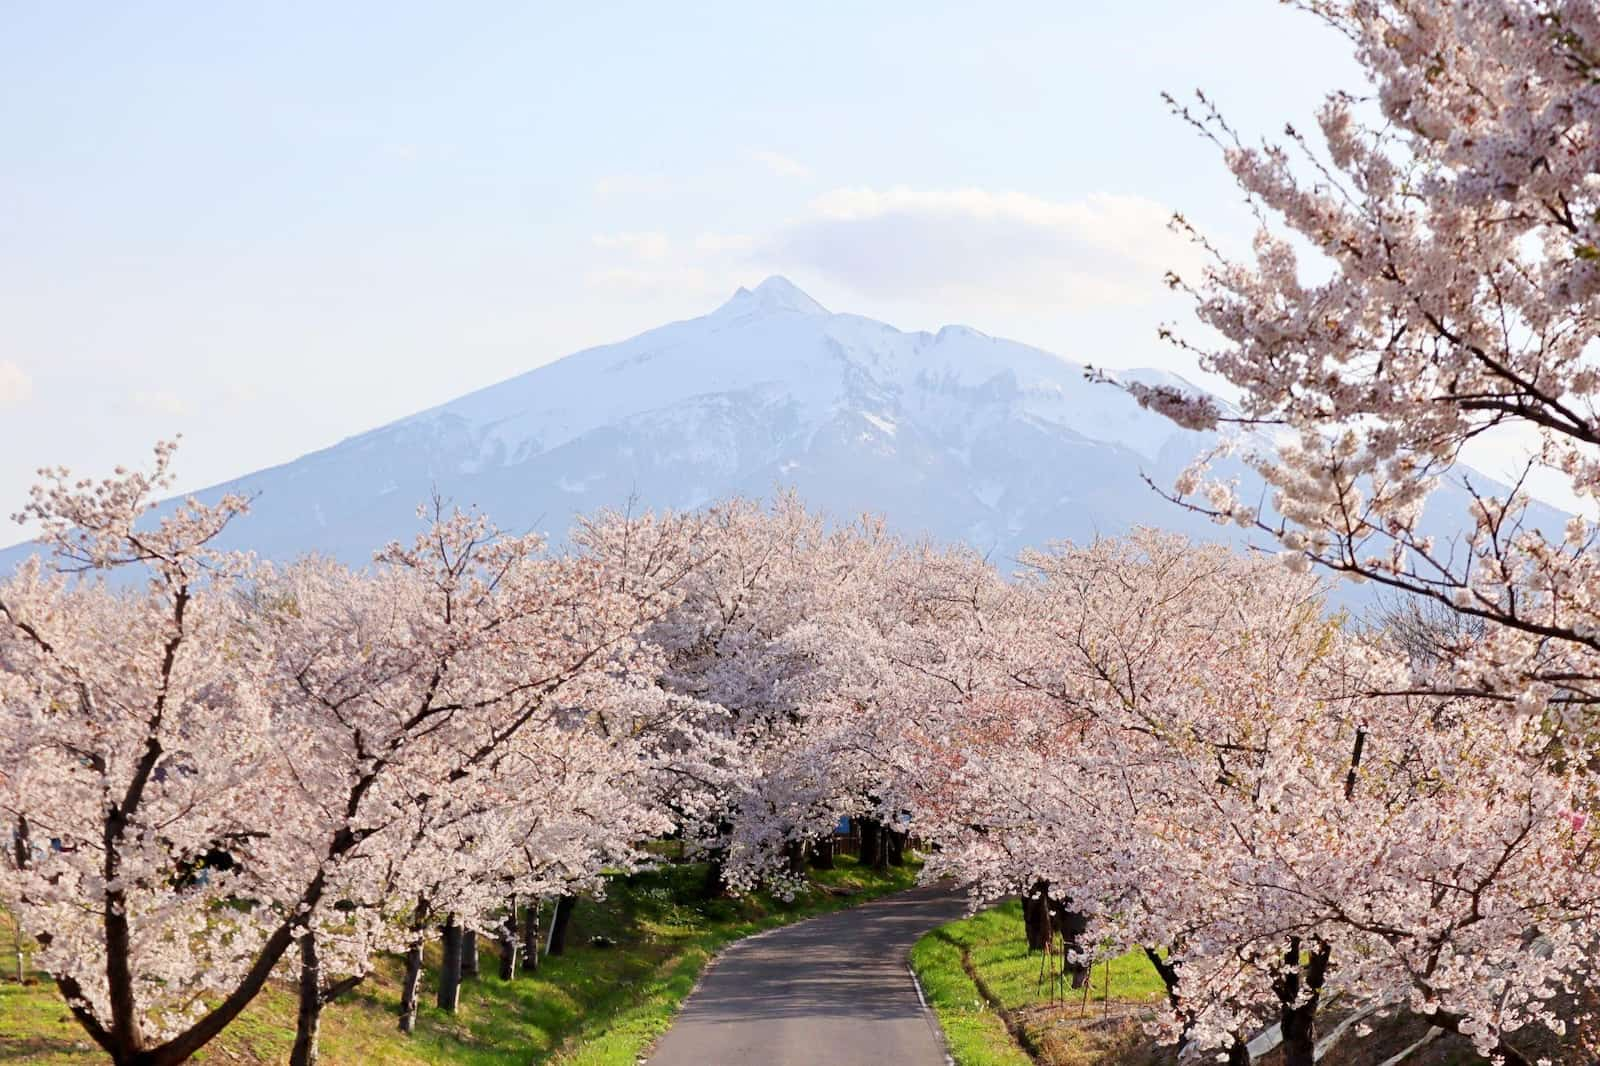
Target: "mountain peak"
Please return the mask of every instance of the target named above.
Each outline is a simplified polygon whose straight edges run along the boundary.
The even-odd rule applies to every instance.
[[[710,500],[792,486],[815,508],[835,516],[883,513],[906,536],[968,541],[1003,558],[1026,545],[1064,538],[1078,541],[1152,522],[1207,534],[1217,527],[1142,490],[1141,473],[1167,485],[1200,444],[1122,391],[1085,382],[1081,367],[1037,349],[952,326],[938,333],[906,332],[861,316],[829,313],[789,280],[774,276],[734,295],[721,310],[569,356],[292,462],[196,494],[205,500],[233,491],[266,500],[223,544],[254,549],[262,559],[290,560],[311,552],[366,566],[373,546],[411,535],[416,501],[436,492],[479,507],[504,528],[539,529],[559,539],[576,515],[624,505],[691,510]],[[36,548],[0,552],[0,577]]]
[[[741,286],[720,310],[743,311],[788,311],[806,314],[828,314],[827,310],[797,286],[782,276],[773,275],[763,281],[752,290]]]

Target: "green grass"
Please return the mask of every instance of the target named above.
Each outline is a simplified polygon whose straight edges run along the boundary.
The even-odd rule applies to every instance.
[[[669,866],[612,882],[604,901],[582,899],[575,908],[565,957],[543,959],[539,970],[506,984],[496,977],[497,958],[487,945],[481,949],[483,976],[465,983],[458,1012],[450,1016],[431,1006],[437,949],[431,949],[416,1033],[408,1039],[395,1030],[402,965],[390,958],[355,993],[324,1011],[321,1048],[327,1066],[377,1062],[407,1066],[448,1063],[472,1066],[528,1066],[529,1062],[582,1066],[630,1066],[669,1023],[708,960],[726,944],[753,933],[912,886],[918,868],[909,865],[878,874],[840,856],[837,870],[813,872],[813,888],[789,903],[760,893],[738,899],[698,900],[703,865]],[[0,923],[0,1062],[26,1062],[52,1066],[84,1066],[104,1060],[71,1018],[51,984],[36,979],[22,986],[13,979],[10,926]],[[291,987],[277,982],[196,1059],[208,1063],[279,1063],[285,1060],[293,1040],[295,1001]],[[616,941],[613,947],[589,946],[596,934]]]
[[[1007,1026],[1008,1019],[1031,1042],[1021,1015],[1031,1008],[1062,1002],[1063,993],[1041,978],[1041,954],[1028,952],[1019,901],[1011,901],[930,931],[913,947],[912,960],[930,1003],[943,1025],[956,1066],[1024,1066],[1032,1061]],[[1108,998],[1115,1003],[1158,1001],[1165,993],[1159,976],[1141,952],[1132,952],[1095,967],[1087,990],[1066,990],[1066,1003],[1100,1002]]]
[[[1046,1002],[1051,998],[1048,983],[1040,982],[1041,954],[1027,950],[1020,901],[1011,901],[945,927],[941,931],[966,952],[987,987],[1009,1011]],[[1114,1001],[1154,1001],[1165,995],[1161,979],[1142,952],[1135,951],[1109,961],[1109,997]],[[1095,965],[1087,991],[1090,1004],[1105,999],[1107,964]],[[1067,990],[1066,995],[1074,1003],[1081,1001],[1085,990]]]
[[[958,1066],[1031,1066],[1031,1060],[1013,1041],[1002,1019],[986,1003],[963,966],[961,947],[953,938],[939,934],[963,923],[957,922],[925,935],[912,948],[911,961],[929,1004],[942,1024],[950,1054]]]

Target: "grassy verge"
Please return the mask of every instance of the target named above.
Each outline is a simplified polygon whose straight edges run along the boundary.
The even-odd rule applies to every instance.
[[[1087,990],[1052,991],[1040,978],[1040,954],[1028,954],[1019,903],[1013,901],[931,931],[914,946],[911,959],[930,1003],[944,1027],[952,1057],[961,1066],[1176,1066],[1176,1048],[1158,1046],[1141,1030],[1140,1019],[1164,993],[1159,977],[1141,953],[1132,953],[1095,968]],[[1320,1066],[1371,1066],[1410,1046],[1428,1033],[1427,1021],[1403,1013],[1372,1021],[1369,1035],[1346,1035],[1323,1059]],[[1572,1040],[1561,1042],[1531,1029],[1512,1040],[1530,1060],[1546,1056],[1560,1066],[1592,1066],[1595,1060]],[[1433,1041],[1406,1059],[1406,1066],[1484,1066],[1485,1062],[1462,1037],[1448,1036]],[[1581,1003],[1563,1001],[1559,1008],[1573,1016],[1600,1007],[1600,996],[1586,990]],[[1344,1010],[1325,1010],[1318,1026],[1328,1033]],[[1262,1059],[1259,1066],[1282,1066],[1281,1050]]]
[[[917,873],[914,865],[877,873],[841,856],[836,870],[814,872],[812,889],[789,903],[760,893],[735,900],[704,901],[697,898],[705,867],[695,863],[668,867],[613,882],[604,900],[581,900],[573,913],[568,953],[509,983],[498,980],[493,950],[482,951],[483,976],[466,982],[457,1014],[449,1015],[432,1008],[433,955],[416,1034],[408,1039],[395,1030],[402,970],[397,960],[386,960],[357,992],[326,1010],[322,1034],[323,1061],[330,1066],[377,1062],[406,1066],[448,1063],[475,1066],[528,1066],[529,1062],[582,1066],[630,1066],[670,1021],[706,963],[722,946],[752,933],[844,907],[911,886]],[[33,975],[25,985],[15,982],[10,925],[0,916],[0,1061],[76,1066],[102,1062],[104,1057],[86,1040],[50,983]],[[291,987],[275,983],[196,1060],[210,1063],[281,1064],[292,1045],[296,1004]],[[607,937],[615,946],[591,946],[590,937]]]
[[[983,997],[965,968],[962,946],[945,932],[964,923],[956,922],[924,935],[912,948],[911,961],[929,1004],[942,1024],[950,1054],[958,1066],[1030,1066],[1031,1060],[1015,1043],[1001,1017]]]
[[[1164,995],[1160,979],[1143,955],[1135,952],[1095,967],[1088,987],[1063,993],[1041,977],[1041,955],[1027,951],[1019,902],[1012,901],[938,928],[924,936],[913,948],[912,961],[931,1005],[942,1022],[956,1066],[1026,1066],[1035,1060],[1054,1066],[1087,1066],[1092,1063],[1134,1063],[1146,1042],[1130,1016]]]

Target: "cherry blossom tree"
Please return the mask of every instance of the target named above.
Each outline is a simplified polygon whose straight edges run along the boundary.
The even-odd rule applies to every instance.
[[[182,1062],[227,1025],[257,993],[294,938],[301,906],[315,903],[324,884],[299,864],[295,843],[278,827],[297,824],[302,814],[283,755],[271,741],[271,696],[232,587],[251,570],[248,559],[214,551],[210,544],[247,503],[233,495],[210,507],[189,500],[153,518],[151,494],[167,486],[173,444],[161,444],[151,474],[126,471],[99,483],[72,480],[65,470],[48,470],[19,519],[37,521],[56,566],[30,561],[0,589],[0,802],[10,838],[0,898],[40,946],[36,964],[51,975],[75,1018],[115,1063]],[[106,580],[108,571],[135,569],[142,580],[129,587]]]
[[[180,1063],[217,1034],[252,1000],[289,948],[300,945],[302,1008],[295,1063],[313,1062],[321,1007],[365,974],[372,954],[451,914],[463,928],[485,928],[506,886],[594,885],[602,865],[637,862],[636,843],[669,827],[661,811],[639,800],[640,727],[660,702],[658,653],[637,636],[675,597],[669,581],[624,580],[594,556],[545,556],[538,538],[502,536],[482,518],[435,508],[422,535],[379,552],[374,571],[358,574],[315,559],[279,571],[209,547],[246,501],[232,496],[209,508],[192,500],[153,517],[151,496],[166,485],[172,446],[160,445],[153,475],[125,472],[97,485],[52,470],[21,517],[37,521],[54,551],[54,572],[35,560],[0,589],[1,806],[10,828],[3,901],[42,947],[38,958],[89,1035],[118,1063]],[[146,576],[136,589],[102,578],[105,571],[137,568]]]
[[[1318,1002],[1335,990],[1378,1004],[1403,1004],[1510,1061],[1521,1061],[1505,1036],[1536,1024],[1561,1030],[1550,1001],[1592,975],[1585,948],[1595,937],[1595,859],[1584,835],[1593,786],[1581,769],[1551,763],[1548,736],[1524,730],[1487,700],[1369,694],[1407,672],[1406,658],[1381,640],[1358,639],[1324,616],[1313,586],[1276,566],[1145,532],[1131,539],[1028,557],[1034,575],[1020,598],[994,600],[964,629],[1007,633],[992,649],[955,656],[939,673],[966,681],[920,723],[918,825],[941,845],[933,860],[994,897],[1036,880],[1088,922],[1079,943],[1117,952],[1145,946],[1170,986],[1164,1035],[1242,1055],[1244,1040],[1269,1023],[1280,1027],[1288,1063],[1310,1063]]]
[[[1596,499],[1596,266],[1600,21],[1593,4],[1541,0],[1438,3],[1311,0],[1300,5],[1348,39],[1372,84],[1371,97],[1334,93],[1318,115],[1318,138],[1288,128],[1280,144],[1247,145],[1208,98],[1175,109],[1218,146],[1260,223],[1250,258],[1227,256],[1181,219],[1212,260],[1200,276],[1168,279],[1193,297],[1204,335],[1167,334],[1240,391],[1237,413],[1175,389],[1129,389],[1141,403],[1195,429],[1236,421],[1253,430],[1218,449],[1243,456],[1271,489],[1272,512],[1264,514],[1208,473],[1206,455],[1181,476],[1170,495],[1193,508],[1276,536],[1292,571],[1318,566],[1405,593],[1397,639],[1378,638],[1389,666],[1365,673],[1360,736],[1398,782],[1378,808],[1357,781],[1329,816],[1343,831],[1318,857],[1384,891],[1342,900],[1325,884],[1300,886],[1340,936],[1366,935],[1365,945],[1343,953],[1345,974],[1472,1038],[1482,1051],[1517,1060],[1503,1036],[1531,1023],[1562,1026],[1547,1004],[1564,984],[1588,981],[1596,883],[1586,834],[1595,803],[1585,769],[1592,758],[1598,564],[1591,522],[1554,519],[1530,506],[1529,480],[1556,477],[1581,499]],[[1481,441],[1511,446],[1535,442],[1524,476],[1508,488],[1484,483],[1460,464],[1465,450]],[[1465,515],[1440,510],[1451,494],[1468,502]],[[1387,838],[1372,829],[1396,825],[1412,835]],[[1370,868],[1344,847],[1364,848]]]
[[[894,776],[886,770],[879,726],[887,708],[880,697],[892,689],[873,648],[895,605],[896,583],[904,569],[905,547],[875,519],[836,526],[812,538],[795,564],[801,580],[782,600],[781,614],[762,623],[770,628],[764,662],[776,665],[774,690],[781,711],[765,728],[739,793],[730,831],[730,882],[747,885],[786,871],[791,885],[803,875],[806,854],[817,842],[830,839],[841,817],[853,817],[886,842],[878,857],[887,864],[901,839],[893,825],[904,808],[893,788]]]
[[[784,496],[769,509],[751,501],[733,500],[712,506],[698,516],[601,514],[579,532],[578,544],[625,573],[649,573],[662,566],[679,574],[680,602],[645,629],[645,637],[666,656],[660,684],[668,697],[664,706],[679,712],[670,729],[659,729],[662,744],[664,801],[678,811],[687,843],[709,858],[708,890],[745,889],[782,870],[784,845],[819,827],[817,779],[788,759],[805,727],[797,685],[820,666],[811,649],[790,637],[848,584],[852,563],[843,545],[856,535],[849,530],[832,533],[792,496]]]
[[[1007,609],[1014,592],[986,561],[970,550],[922,544],[902,547],[878,562],[863,596],[846,610],[825,616],[824,642],[835,658],[830,688],[812,697],[827,712],[817,717],[829,723],[830,756],[843,779],[851,782],[857,798],[850,814],[864,814],[886,825],[903,816],[919,817],[913,797],[925,791],[917,745],[906,742],[923,720],[952,721],[970,710],[974,698],[990,686],[1010,684],[1004,674]]]
[[[1369,97],[1335,92],[1318,113],[1316,138],[1289,127],[1280,143],[1248,144],[1206,98],[1178,110],[1217,145],[1260,222],[1251,257],[1228,257],[1180,220],[1212,257],[1201,276],[1169,280],[1193,296],[1204,334],[1170,336],[1240,391],[1238,419],[1258,430],[1232,444],[1269,484],[1274,513],[1260,514],[1223,484],[1205,485],[1204,460],[1180,479],[1173,494],[1191,506],[1276,535],[1291,567],[1315,565],[1436,602],[1488,624],[1487,637],[1462,645],[1453,685],[1527,716],[1545,710],[1584,720],[1596,697],[1600,568],[1591,521],[1550,519],[1530,510],[1527,475],[1508,488],[1483,483],[1461,467],[1462,450],[1480,441],[1534,444],[1526,473],[1561,479],[1580,498],[1593,501],[1600,476],[1595,340],[1600,301],[1600,77],[1600,14],[1583,0],[1463,0],[1431,4],[1381,0],[1308,0],[1300,5],[1346,38],[1371,82]],[[1170,390],[1134,393],[1140,402],[1199,429],[1229,419],[1214,402]],[[1446,484],[1463,490],[1468,512],[1448,515],[1429,504]]]
[[[427,937],[497,931],[521,899],[603,890],[605,872],[647,863],[640,841],[677,830],[714,855],[732,888],[793,884],[807,845],[846,814],[911,825],[938,845],[928,872],[957,874],[980,901],[1023,891],[1069,919],[1068,963],[1079,971],[1107,953],[1144,948],[1169,987],[1161,1034],[1240,1059],[1253,1032],[1276,1025],[1290,1066],[1311,1062],[1320,1003],[1338,993],[1378,1009],[1408,1009],[1514,1064],[1523,1032],[1564,1027],[1559,998],[1596,980],[1590,951],[1600,933],[1600,856],[1589,827],[1597,799],[1588,736],[1560,712],[1562,692],[1508,714],[1502,690],[1462,683],[1460,662],[1494,662],[1526,634],[1499,621],[1453,627],[1421,612],[1370,631],[1327,613],[1319,585],[1295,569],[1153,531],[1026,555],[1016,581],[965,549],[901,544],[872,519],[833,528],[789,498],[767,508],[737,500],[696,515],[602,515],[582,525],[567,556],[436,503],[414,541],[387,546],[364,573],[315,558],[276,568],[209,548],[244,500],[147,514],[172,452],[161,446],[154,476],[125,473],[96,486],[54,474],[28,510],[55,549],[55,572],[34,561],[0,589],[0,703],[5,709],[0,807],[12,829],[2,890],[81,1024],[117,1063],[180,1063],[224,1028],[297,945],[301,1010],[293,1063],[309,1066],[323,1007],[363,978],[376,951],[406,952],[408,1028]],[[142,567],[147,581],[134,589],[95,576],[109,567]],[[446,966],[441,1000],[453,1004],[456,971]]]
[[[448,513],[436,502],[426,529],[409,545],[394,543],[378,554],[375,571],[362,575],[314,559],[262,580],[257,596],[281,714],[275,730],[308,808],[321,819],[296,831],[313,863],[342,888],[323,900],[337,908],[306,924],[304,951],[314,950],[317,936],[346,944],[342,967],[359,978],[373,949],[397,946],[413,954],[406,999],[413,1004],[420,941],[437,921],[454,930],[490,932],[509,891],[525,891],[556,866],[572,885],[592,885],[604,863],[625,864],[635,843],[668,827],[659,813],[632,800],[630,780],[641,760],[632,729],[598,729],[602,711],[613,726],[656,691],[657,655],[636,634],[668,587],[619,583],[602,560],[578,555],[546,557],[540,538],[503,536],[481,516]],[[310,1062],[318,1005],[326,996],[302,1001],[303,1041]],[[354,931],[369,937],[360,950],[349,950]],[[387,922],[349,915],[374,910]]]

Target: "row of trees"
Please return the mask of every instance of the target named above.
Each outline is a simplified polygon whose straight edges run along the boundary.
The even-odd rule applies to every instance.
[[[27,510],[54,549],[54,566],[34,560],[0,588],[0,805],[11,827],[3,900],[41,947],[38,958],[89,1035],[118,1063],[181,1062],[225,1028],[296,948],[302,993],[296,1062],[312,1062],[321,1008],[364,976],[381,950],[407,955],[406,1013],[414,1015],[423,943],[445,929],[447,950],[471,932],[514,946],[518,901],[575,895],[649,861],[643,843],[677,832],[726,888],[791,887],[842,814],[885,828],[907,819],[936,849],[929,870],[972,884],[975,900],[1029,892],[1072,933],[1070,965],[1142,947],[1169,983],[1165,1036],[1234,1053],[1265,1024],[1281,1025],[1292,1063],[1309,1062],[1317,1005],[1332,993],[1416,1011],[1514,1061],[1504,1035],[1535,1024],[1560,1029],[1561,996],[1591,977],[1600,857],[1588,827],[1596,782],[1584,740],[1556,709],[1457,691],[1456,666],[1495,638],[1485,631],[1416,623],[1371,631],[1327,614],[1315,579],[1269,561],[1152,532],[1028,555],[1015,581],[969,551],[900,542],[871,520],[833,529],[789,498],[767,508],[736,500],[693,515],[600,515],[580,523],[564,555],[435,504],[413,544],[391,544],[362,572],[314,558],[280,568],[209,547],[245,501],[148,514],[172,453],[160,447],[154,476],[126,472],[94,485],[53,472]],[[136,567],[142,584],[97,577]]]
[[[1269,485],[1269,499],[1248,501],[1197,463],[1170,493],[1183,504],[1279,540],[1284,565],[1151,533],[1027,556],[1014,582],[971,553],[898,542],[873,521],[830,528],[795,503],[722,505],[696,515],[594,515],[561,555],[436,504],[414,543],[390,545],[359,573],[318,559],[276,567],[212,547],[245,500],[146,513],[170,462],[91,485],[52,471],[26,511],[55,553],[0,586],[0,807],[11,829],[1,890],[84,1029],[118,1063],[179,1063],[232,1022],[290,950],[300,949],[303,1061],[311,1060],[319,1002],[365,972],[375,951],[412,952],[438,928],[499,930],[514,899],[572,894],[644,861],[640,841],[678,831],[734,890],[795,876],[796,856],[845,814],[914,827],[937,847],[931,867],[971,882],[979,899],[1023,891],[1072,936],[1070,963],[1143,948],[1168,984],[1163,1034],[1241,1060],[1246,1037],[1278,1024],[1290,1066],[1311,1062],[1318,1011],[1335,993],[1367,1008],[1412,1010],[1511,1063],[1530,1029],[1564,1030],[1597,977],[1596,694],[1600,681],[1600,571],[1592,522],[1537,529],[1522,485],[1488,491],[1457,475],[1462,447],[1520,423],[1543,441],[1532,462],[1592,499],[1600,480],[1595,341],[1600,315],[1600,17],[1583,0],[1305,0],[1353,43],[1377,90],[1373,101],[1335,95],[1320,116],[1325,151],[1290,130],[1288,146],[1247,147],[1206,102],[1180,111],[1219,145],[1263,226],[1251,261],[1216,258],[1201,278],[1181,279],[1209,332],[1187,345],[1239,390],[1236,410],[1166,386],[1129,385],[1138,400],[1196,429],[1243,421],[1253,430],[1230,445]],[[1325,611],[1316,567],[1410,596],[1390,624],[1365,628]],[[1436,486],[1453,478],[1472,500],[1466,524],[1422,520]]]
[[[118,1063],[180,1063],[230,1025],[288,955],[299,958],[301,1003],[294,1061],[313,1062],[322,1007],[365,977],[378,951],[407,956],[402,1029],[414,1020],[423,943],[444,931],[447,951],[476,933],[513,947],[518,901],[571,897],[650,860],[645,843],[675,833],[707,861],[714,890],[793,886],[809,842],[829,839],[840,815],[879,816],[879,768],[859,756],[814,762],[818,737],[839,735],[849,704],[823,695],[870,681],[839,630],[904,550],[873,521],[833,531],[790,498],[768,509],[737,500],[696,515],[598,515],[579,523],[571,551],[551,556],[537,537],[503,535],[480,516],[426,507],[414,542],[390,544],[359,572],[317,557],[278,567],[213,545],[247,506],[239,497],[156,510],[174,450],[160,444],[152,473],[123,470],[96,484],[50,470],[20,518],[36,523],[51,556],[30,561],[0,587],[0,800],[8,828],[0,900],[40,946],[36,956],[87,1033]]]
[[[414,950],[440,922],[489,931],[510,896],[560,895],[594,883],[602,868],[633,863],[636,844],[671,824],[635,779],[648,772],[674,708],[648,697],[659,653],[636,640],[638,627],[664,604],[668,584],[619,586],[594,559],[543,557],[536,538],[497,536],[481,518],[439,513],[413,545],[392,544],[360,575],[316,558],[278,569],[209,546],[246,502],[189,503],[145,526],[137,523],[164,482],[172,448],[160,446],[154,476],[126,472],[94,486],[54,472],[27,509],[54,550],[54,567],[31,561],[0,592],[1,801],[10,827],[4,901],[40,945],[38,958],[89,1035],[117,1062],[182,1062],[233,1020],[296,945],[305,971],[298,1058],[312,1060],[317,1017],[327,997],[367,971],[374,950]],[[132,569],[138,578],[93,579],[92,573]]]
[[[1316,583],[1274,563],[1143,532],[1129,539],[1028,557],[1030,574],[1017,586],[985,580],[942,638],[907,657],[928,680],[907,752],[918,831],[941,843],[931,866],[977,882],[980,897],[1026,892],[1052,900],[1075,967],[1143,948],[1169,986],[1162,1034],[1248,1063],[1245,1044],[1266,1026],[1280,1025],[1289,1064],[1312,1063],[1317,1008],[1330,997],[1391,1012],[1405,1008],[1511,1062],[1524,1062],[1505,1034],[1544,1025],[1558,1033],[1576,1016],[1570,994],[1595,980],[1593,951],[1600,933],[1600,861],[1589,824],[1600,782],[1548,718],[1514,715],[1493,699],[1423,691],[1445,675],[1440,662],[1397,638],[1414,630],[1366,630],[1325,615]]]
[[[1327,571],[1401,592],[1404,608],[1387,636],[1329,632],[1327,650],[1307,658],[1281,619],[1262,632],[1286,651],[1275,670],[1304,668],[1309,687],[1278,689],[1270,716],[1221,719],[1172,709],[1193,738],[1213,737],[1213,781],[1252,781],[1247,806],[1236,789],[1191,794],[1194,810],[1226,807],[1226,816],[1160,824],[1155,836],[1198,829],[1220,863],[1194,866],[1195,849],[1157,849],[1159,868],[1213,893],[1223,872],[1274,933],[1277,945],[1214,932],[1230,913],[1201,907],[1169,931],[1189,983],[1196,950],[1224,996],[1175,1010],[1172,1023],[1224,1043],[1251,994],[1281,1000],[1285,1037],[1304,1032],[1321,995],[1336,984],[1381,1001],[1398,999],[1508,1061],[1520,1060],[1505,1035],[1535,1023],[1560,1031],[1573,997],[1593,988],[1595,710],[1600,669],[1600,559],[1592,520],[1539,518],[1527,486],[1565,489],[1587,515],[1600,497],[1600,375],[1600,10],[1587,0],[1300,0],[1352,46],[1369,86],[1328,96],[1311,137],[1288,126],[1281,141],[1248,144],[1205,96],[1173,109],[1219,148],[1259,226],[1250,255],[1231,256],[1179,217],[1209,260],[1198,276],[1168,279],[1193,298],[1201,332],[1170,327],[1163,333],[1233,386],[1236,408],[1171,387],[1128,386],[1139,401],[1194,429],[1245,428],[1218,448],[1251,466],[1270,490],[1259,500],[1209,470],[1218,453],[1201,456],[1169,493],[1185,506],[1277,539],[1290,572]],[[1489,482],[1460,464],[1463,451],[1532,443],[1524,469],[1509,487]],[[1244,631],[1217,618],[1222,643],[1241,659],[1260,651],[1229,636]],[[1466,515],[1444,512],[1445,488],[1468,501]],[[1248,995],[1238,977],[1252,968],[1269,980]],[[1258,673],[1237,679],[1242,692],[1260,691]],[[1124,691],[1129,710],[1152,690]]]

